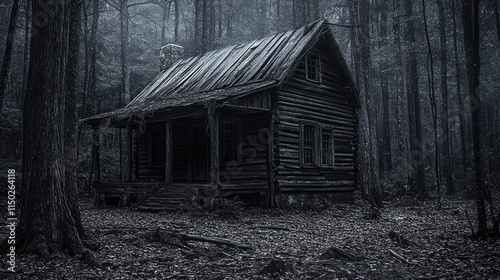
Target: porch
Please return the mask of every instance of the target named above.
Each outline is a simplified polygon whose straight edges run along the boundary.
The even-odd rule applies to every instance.
[[[101,180],[100,165],[99,128],[94,126],[93,164],[94,184],[96,194],[101,202],[112,197],[120,205],[129,205],[133,203],[145,204],[143,208],[154,206],[161,209],[192,197],[224,197],[236,195],[256,195],[261,197],[261,206],[272,206],[271,194],[274,190],[272,166],[272,136],[270,132],[271,114],[269,110],[269,92],[261,92],[252,96],[244,97],[232,104],[226,104],[212,110],[199,106],[186,107],[156,114],[152,120],[129,120],[112,126],[127,130],[126,151],[126,180],[122,182],[107,182]]]

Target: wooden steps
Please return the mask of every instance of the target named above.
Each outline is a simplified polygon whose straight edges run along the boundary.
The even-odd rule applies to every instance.
[[[177,186],[171,185],[165,187],[161,189],[156,193],[151,196],[138,206],[138,211],[155,212],[175,212],[179,211],[180,207],[179,206],[185,203],[189,203],[193,197],[199,196],[199,189],[196,187],[185,185]]]

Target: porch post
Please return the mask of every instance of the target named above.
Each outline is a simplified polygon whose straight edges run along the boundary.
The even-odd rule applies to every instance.
[[[128,182],[132,182],[133,174],[133,137],[132,126],[129,124],[127,124],[126,129],[127,135],[127,139],[126,144],[127,142],[127,148],[128,174],[127,173]]]
[[[210,122],[210,133],[211,165],[211,186],[213,191],[218,191],[219,182],[219,167],[220,169],[219,160],[219,111],[214,111],[212,115],[208,115]]]
[[[273,122],[272,118],[270,122],[270,127],[267,131],[267,135],[268,139],[267,148],[268,156],[267,154],[268,174],[269,193],[268,202],[268,206],[273,207],[274,205],[275,194],[274,189],[274,183],[275,179],[274,174],[274,152],[273,154],[274,146],[273,132],[274,128]]]
[[[97,126],[93,126],[92,129],[93,144],[92,147],[92,159],[93,163],[92,165],[94,169],[95,178],[94,181],[95,183],[99,183],[101,182],[100,177],[100,153],[99,148],[100,150],[99,130]]]
[[[172,138],[172,120],[168,119],[167,121],[166,119],[165,132],[166,139],[165,152],[165,183],[167,184],[171,184],[173,180],[172,170],[173,170],[173,159]]]

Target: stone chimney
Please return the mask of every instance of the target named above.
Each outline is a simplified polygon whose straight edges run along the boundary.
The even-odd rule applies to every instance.
[[[167,69],[172,66],[172,65],[184,57],[184,48],[181,46],[173,44],[169,44],[162,47],[161,46],[160,55],[160,70],[163,71]]]

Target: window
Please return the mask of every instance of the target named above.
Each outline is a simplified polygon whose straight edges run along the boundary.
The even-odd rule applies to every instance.
[[[320,82],[320,75],[321,71],[320,66],[320,57],[316,54],[310,54],[305,57],[305,62],[306,76],[307,80],[318,82]]]
[[[313,122],[311,123],[301,124],[300,131],[300,162],[302,167],[310,167],[314,166],[319,167],[334,167],[334,148],[333,129],[328,126]]]
[[[303,126],[302,137],[302,164],[306,166],[310,166],[314,164],[314,158],[315,130],[315,126],[311,125],[305,125]]]
[[[322,128],[321,139],[321,162],[322,166],[333,166],[333,144],[332,132],[333,131]]]
[[[223,124],[223,162],[234,161],[239,161],[238,150],[239,141],[240,135],[240,123],[237,120],[229,121]]]

